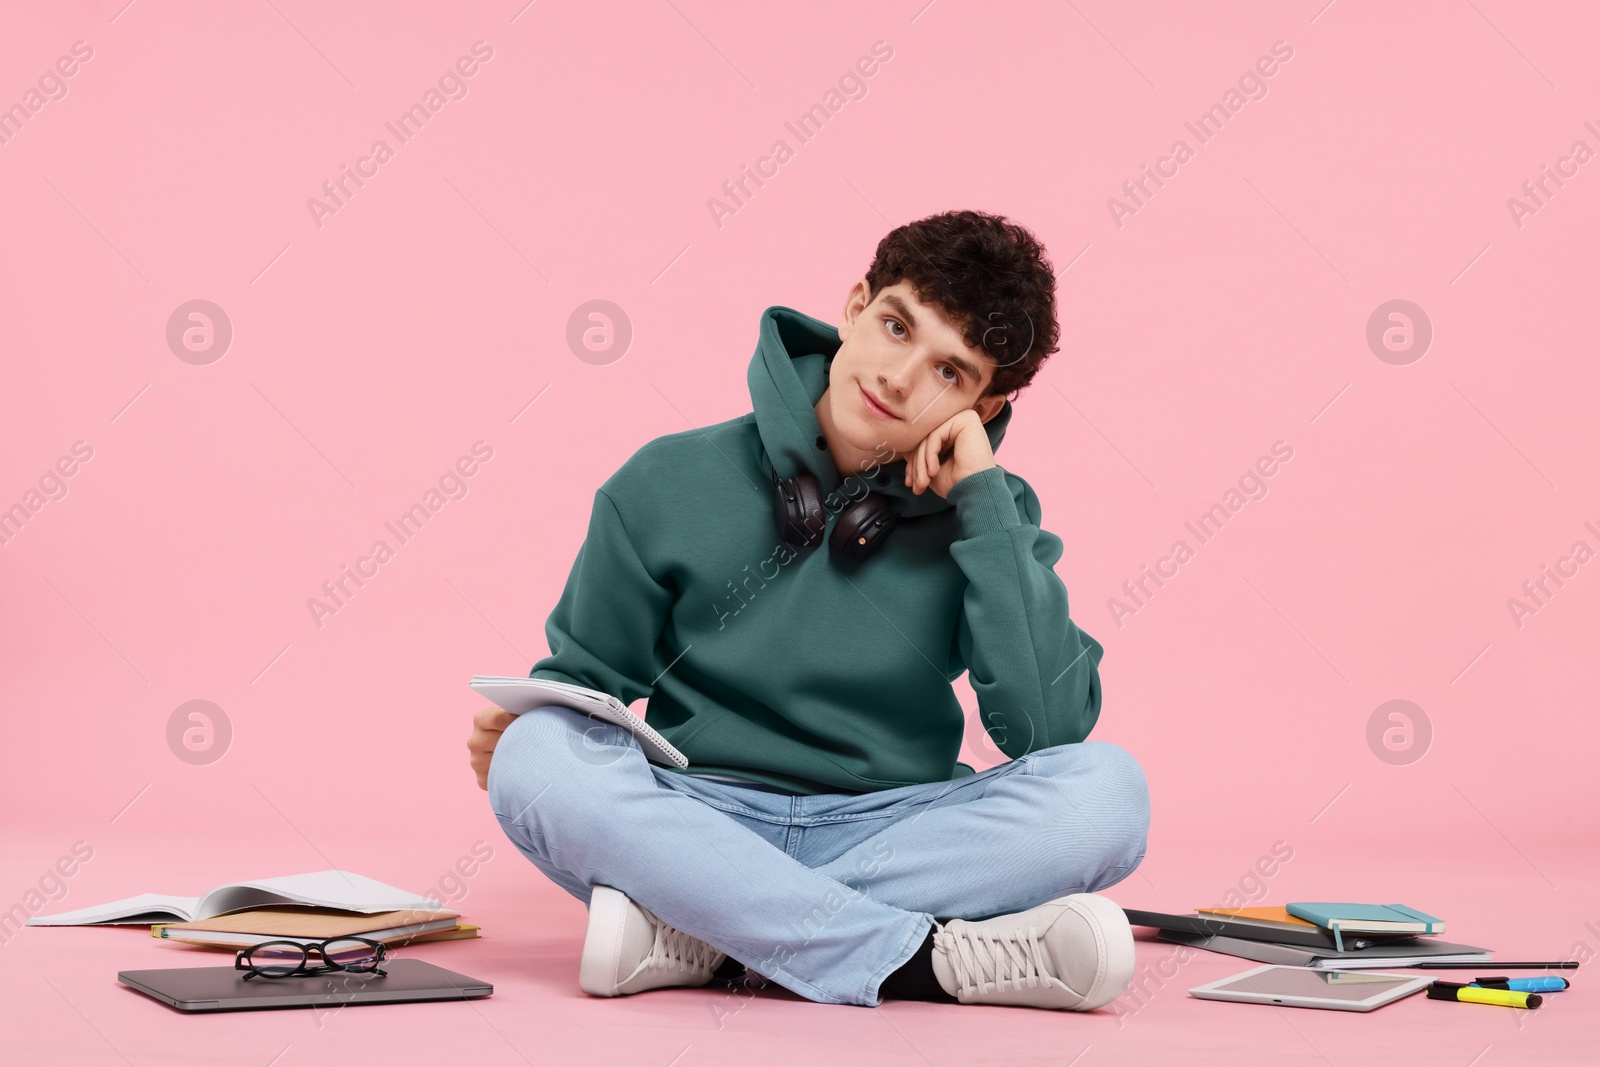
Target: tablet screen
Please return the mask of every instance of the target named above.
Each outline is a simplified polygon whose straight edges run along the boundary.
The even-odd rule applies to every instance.
[[[1289,967],[1275,967],[1256,974],[1244,976],[1213,986],[1216,991],[1260,994],[1280,997],[1289,996],[1360,1002],[1415,979],[1385,975],[1368,975],[1357,972],[1321,971]]]

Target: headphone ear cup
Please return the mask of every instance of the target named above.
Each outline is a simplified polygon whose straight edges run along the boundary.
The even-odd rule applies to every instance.
[[[900,517],[890,506],[888,498],[876,493],[869,492],[842,510],[829,537],[830,552],[846,559],[859,562],[870,556],[880,548],[899,523]]]
[[[775,488],[775,517],[777,526],[785,543],[799,547],[815,547],[821,543],[825,524],[825,517],[819,484],[814,475],[803,473],[793,478],[779,480]]]

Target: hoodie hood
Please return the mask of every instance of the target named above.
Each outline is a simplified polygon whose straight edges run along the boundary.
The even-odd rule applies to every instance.
[[[772,306],[762,313],[758,343],[747,373],[755,420],[770,466],[783,479],[808,471],[816,477],[825,500],[845,483],[828,451],[821,446],[822,432],[814,408],[828,387],[830,362],[841,345],[836,326],[787,307]],[[927,515],[953,506],[930,488],[919,496],[904,484],[905,460],[901,459],[880,467],[884,477],[855,476],[869,489],[895,501],[894,509],[904,516]],[[997,453],[1014,408],[1008,399],[994,418],[984,424],[991,448]]]

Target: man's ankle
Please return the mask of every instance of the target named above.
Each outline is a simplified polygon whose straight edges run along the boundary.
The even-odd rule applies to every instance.
[[[958,998],[950,994],[939,981],[932,966],[933,938],[936,927],[930,927],[921,945],[904,964],[889,975],[880,984],[878,992],[881,999],[918,1000],[951,1003],[959,1003]]]
[[[737,982],[745,976],[746,970],[744,964],[730,956],[712,972],[712,980],[719,981]]]

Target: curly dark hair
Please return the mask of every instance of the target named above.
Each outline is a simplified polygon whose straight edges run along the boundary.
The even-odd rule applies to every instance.
[[[1026,387],[1048,356],[1058,350],[1059,330],[1055,308],[1055,273],[1041,243],[1029,230],[1000,216],[967,210],[936,214],[894,229],[880,241],[866,276],[872,301],[883,288],[907,279],[921,301],[938,306],[959,326],[968,345],[988,353],[998,364],[984,395],[1009,395]]]

